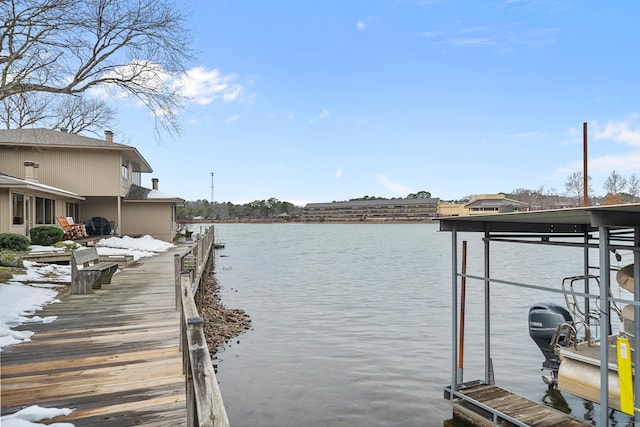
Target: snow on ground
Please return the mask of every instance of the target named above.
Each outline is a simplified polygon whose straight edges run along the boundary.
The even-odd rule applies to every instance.
[[[0,417],[0,424],[4,427],[32,427],[41,426],[43,425],[36,422],[46,419],[51,419],[56,417],[69,415],[74,410],[66,408],[59,409],[57,408],[45,408],[37,405],[34,405],[23,409],[13,414]],[[48,425],[51,427],[74,427],[74,425],[70,423],[53,423]]]
[[[58,301],[56,298],[58,292],[52,285],[48,285],[39,284],[35,286],[26,285],[18,282],[10,282],[7,284],[0,284],[0,302],[1,306],[0,315],[0,351],[3,346],[29,341],[34,332],[24,330],[18,331],[11,329],[24,324],[40,322],[49,323],[55,320],[55,317],[49,317],[43,318],[34,315],[36,311],[42,309],[45,305]]]
[[[52,316],[43,318],[34,314],[48,304],[58,302],[57,295],[60,286],[59,282],[70,282],[71,278],[70,267],[52,264],[44,264],[25,261],[26,273],[13,275],[7,283],[0,283],[0,353],[5,346],[29,341],[34,332],[26,330],[14,331],[17,326],[38,322],[49,323],[55,321],[56,317]],[[140,238],[112,237],[100,240],[95,246],[100,255],[133,255],[135,260],[166,251],[175,246],[170,243],[155,239],[148,235]],[[10,415],[0,417],[0,424],[4,427],[30,427],[43,425],[34,422],[70,413],[71,409],[42,408],[36,405]],[[64,251],[64,249],[47,246],[34,246],[30,247],[32,252],[51,252]],[[56,427],[74,427],[69,423],[57,423],[49,425]]]
[[[60,282],[70,282],[71,274],[69,265],[45,264],[25,261],[26,272],[22,274],[14,274],[7,284],[0,283],[0,350],[4,346],[20,342],[28,341],[33,333],[29,331],[15,331],[11,329],[27,323],[40,322],[52,322],[54,318],[42,318],[33,315],[36,311],[41,309],[47,304],[57,302],[56,296]],[[152,256],[159,252],[163,252],[175,246],[170,243],[155,239],[148,235],[140,238],[119,237],[112,237],[101,240],[96,244],[98,253],[102,255],[133,255],[135,260],[145,257]],[[55,252],[61,249],[47,246],[32,246],[31,250],[37,252]]]

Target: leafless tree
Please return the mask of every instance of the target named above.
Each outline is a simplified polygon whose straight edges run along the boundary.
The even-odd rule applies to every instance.
[[[110,106],[103,102],[93,98],[71,97],[67,96],[57,109],[56,120],[52,127],[59,129],[64,129],[70,133],[79,133],[84,131],[88,131],[100,136],[100,131],[111,127],[110,125],[115,117],[115,112]]]
[[[2,99],[0,106],[0,114],[2,122],[2,126],[7,129],[29,127],[46,120],[50,118],[48,111],[49,103],[49,98],[37,93],[29,94],[21,93]]]
[[[638,197],[640,193],[640,181],[636,175],[637,174],[631,174],[628,181],[628,192],[631,197],[632,197],[632,201],[635,202]]]
[[[565,187],[568,197],[575,197],[576,201],[576,204],[580,205],[584,195],[584,189],[583,172],[573,172],[567,179],[565,182]],[[589,175],[588,180],[589,183],[588,188],[588,195],[590,195],[593,191],[590,184],[591,178]]]
[[[41,127],[57,129],[64,129],[70,133],[90,132],[100,136],[104,128],[113,128],[113,122],[115,118],[115,110],[105,102],[94,98],[70,95],[63,95],[32,92],[13,95],[0,101],[0,115],[3,127],[9,129],[14,128]]]
[[[185,16],[172,0],[1,0],[0,8],[0,101],[15,95],[35,92],[74,95],[81,94],[92,88],[118,92],[130,96],[148,107],[156,118],[156,131],[165,130],[171,133],[179,130],[175,113],[181,106],[182,100],[172,78],[184,72],[186,64],[192,59],[189,31],[185,27]]]
[[[608,194],[618,194],[623,191],[627,184],[627,182],[625,178],[614,170],[613,170],[610,175],[605,181],[604,188]]]

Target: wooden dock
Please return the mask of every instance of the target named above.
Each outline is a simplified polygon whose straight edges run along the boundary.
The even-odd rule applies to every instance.
[[[533,427],[592,427],[591,425],[580,421],[562,412],[525,398],[494,385],[478,384],[456,390],[463,398],[452,401],[454,419],[460,419],[469,425],[478,426],[492,426],[497,425],[506,426],[523,425]],[[445,391],[445,399],[449,400],[451,393],[448,387]]]
[[[174,250],[144,260],[115,274],[111,283],[88,295],[68,295],[59,303],[50,304],[37,314],[41,316],[57,316],[57,320],[48,324],[29,324],[24,328],[35,332],[31,342],[4,347],[1,356],[0,373],[2,416],[31,405],[75,409],[70,415],[56,418],[52,422],[72,422],[76,427],[89,426],[147,426],[162,427],[187,425],[186,397],[182,355],[179,350],[180,314],[175,308]]]

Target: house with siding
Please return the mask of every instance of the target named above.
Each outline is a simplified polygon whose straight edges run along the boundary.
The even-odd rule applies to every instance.
[[[135,147],[113,142],[113,133],[106,130],[104,140],[48,129],[17,129],[12,130],[0,130],[0,231],[28,235],[31,228],[41,225],[56,225],[56,216],[68,216],[86,224],[88,229],[100,220],[109,223],[108,231],[114,234],[135,236],[148,234],[165,241],[171,241],[176,233],[176,207],[185,203],[181,198],[159,191],[157,179],[152,179],[152,189],[141,187],[142,173],[153,173],[152,168]]]
[[[503,194],[482,194],[472,196],[468,202],[464,203],[455,203],[443,202],[438,207],[438,217],[444,217],[478,215],[494,213],[519,212],[529,210],[529,204],[508,198]]]

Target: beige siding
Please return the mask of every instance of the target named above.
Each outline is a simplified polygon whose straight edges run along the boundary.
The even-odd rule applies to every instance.
[[[82,222],[86,224],[94,217],[103,217],[110,221],[115,221],[117,224],[117,208],[118,198],[114,197],[88,197],[81,205]]]
[[[174,218],[173,214],[174,210],[174,203],[148,202],[126,202],[122,204],[122,218],[123,226],[120,231],[122,235],[138,236],[139,235],[150,235],[155,238],[166,241],[172,241],[175,234]]]
[[[25,199],[29,204],[25,203],[25,224],[17,225],[13,225],[12,216],[12,192],[5,188],[0,191],[0,233],[8,232],[18,234],[27,235],[30,228],[46,225],[55,226],[59,226],[54,216],[65,216],[66,212],[66,199],[54,196],[50,194],[28,190],[14,190],[13,192],[24,195]],[[52,223],[37,223],[36,205],[35,201],[36,197],[40,197],[53,200],[54,205]],[[26,211],[26,205],[28,205],[29,212]]]
[[[11,222],[10,215],[11,217],[10,196],[10,191],[7,189],[0,189],[0,233],[8,232]]]
[[[469,210],[464,207],[464,204],[444,203],[439,203],[437,211],[439,217],[462,216],[469,215]]]
[[[54,149],[9,148],[0,146],[0,172],[22,179],[26,179],[25,161],[34,161],[40,165],[36,172],[36,176],[41,183],[68,190],[84,196],[118,196],[122,194],[121,185],[121,156],[119,152],[110,150],[85,150],[75,148],[71,150],[58,148]]]

